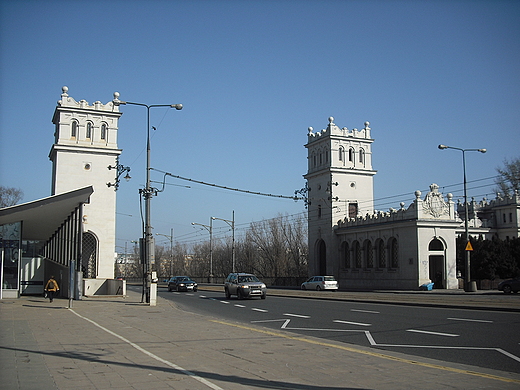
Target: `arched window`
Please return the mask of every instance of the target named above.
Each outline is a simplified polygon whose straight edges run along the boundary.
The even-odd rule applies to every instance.
[[[367,239],[364,243],[364,252],[365,262],[366,268],[370,269],[374,267],[373,256],[373,247],[371,241]]]
[[[102,140],[106,140],[107,136],[107,125],[106,123],[102,123],[101,128],[101,133],[100,135]]]
[[[442,242],[439,239],[435,238],[431,241],[430,241],[428,249],[431,251],[442,251],[444,250],[444,246]]]
[[[354,157],[355,153],[353,148],[349,148],[349,162],[354,162]]]
[[[378,239],[377,244],[376,242],[377,259],[378,267],[381,268],[385,268],[386,266],[386,254],[384,242],[382,239]]]
[[[391,268],[398,268],[399,266],[399,256],[398,243],[396,238],[392,237],[389,242],[389,247],[391,259],[390,258],[391,264]]]
[[[343,264],[343,268],[350,268],[350,250],[348,242],[343,242],[341,246],[341,263]]]
[[[75,120],[73,120],[71,126],[71,138],[76,138],[78,133],[78,122]]]
[[[93,126],[91,122],[87,122],[86,131],[86,139],[92,139],[93,134]]]
[[[318,205],[318,218],[321,218],[322,214],[322,209],[321,205]]]
[[[360,245],[358,241],[354,241],[352,245],[352,255],[355,262],[355,268],[362,268],[362,258],[361,254]]]
[[[364,149],[360,149],[359,152],[359,162],[364,165],[365,161],[365,153]]]
[[[338,155],[339,161],[343,161],[344,157],[344,148],[341,146],[340,146],[338,151]]]

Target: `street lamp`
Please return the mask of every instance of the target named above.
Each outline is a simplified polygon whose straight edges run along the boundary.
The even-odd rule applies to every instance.
[[[210,218],[213,220],[220,220],[226,222],[232,229],[232,270],[233,274],[235,271],[235,218],[234,209],[232,215],[232,221],[220,218],[214,217]]]
[[[151,259],[154,248],[154,242],[151,223],[151,197],[157,194],[157,189],[151,187],[150,174],[150,150],[150,109],[157,107],[165,107],[174,108],[177,110],[181,110],[184,106],[181,104],[162,104],[150,105],[139,103],[124,101],[120,101],[118,98],[120,93],[116,93],[113,102],[114,106],[127,105],[134,105],[146,107],[147,111],[147,148],[146,171],[146,183],[145,188],[138,190],[144,199],[145,205],[143,240],[144,247],[143,254],[143,288],[148,292],[146,288],[147,282],[147,277],[150,271]],[[150,304],[151,298],[155,303],[156,297],[150,297],[150,294],[147,294],[146,302]]]
[[[173,234],[174,230],[175,229],[171,228],[170,236],[164,234],[156,233],[156,235],[163,236],[169,239],[170,243],[170,277],[174,276],[173,275]]]
[[[213,228],[212,227],[212,223],[213,219],[211,217],[210,220],[210,226],[197,223],[192,222],[192,225],[195,225],[200,226],[204,228],[209,231],[210,237],[210,283],[213,283],[213,268],[212,249],[212,232]]]
[[[470,243],[468,222],[469,218],[467,196],[466,164],[465,163],[465,152],[474,151],[482,153],[486,153],[487,149],[465,149],[443,145],[442,144],[437,147],[442,150],[447,149],[452,149],[462,151],[463,171],[464,200],[465,222],[465,232],[466,244],[465,248],[466,256],[466,273],[465,292],[476,292],[476,286],[473,286],[471,282],[470,269],[470,257],[471,247]]]

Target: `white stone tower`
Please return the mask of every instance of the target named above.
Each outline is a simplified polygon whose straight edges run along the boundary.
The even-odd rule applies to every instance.
[[[373,213],[373,177],[376,172],[372,168],[372,158],[371,145],[373,141],[370,136],[369,122],[365,122],[365,127],[360,130],[355,129],[339,128],[334,122],[334,118],[330,116],[327,128],[317,133],[313,133],[313,128],[309,127],[308,141],[305,146],[308,150],[308,172],[304,176],[307,181],[308,193],[309,274],[318,275],[333,275],[338,277],[339,269],[338,259],[339,255],[339,245],[333,229],[337,222],[347,217],[352,218],[369,213]]]
[[[118,119],[122,114],[111,101],[106,104],[97,101],[91,106],[84,99],[77,102],[67,94],[68,88],[64,86],[52,120],[55,126],[55,139],[49,155],[53,165],[52,184],[52,196],[57,194],[93,185],[94,191],[88,204],[84,205],[83,236],[81,267],[84,278],[114,278],[116,192],[114,186],[117,174],[118,160],[121,151],[117,146]],[[120,95],[116,91],[114,99]]]

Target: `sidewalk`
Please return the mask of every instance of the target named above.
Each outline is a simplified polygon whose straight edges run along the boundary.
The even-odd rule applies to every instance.
[[[294,334],[285,330],[274,331],[248,324],[236,323],[182,311],[173,302],[160,298],[156,307],[140,304],[140,294],[130,291],[127,298],[101,298],[72,301],[73,308],[68,308],[69,301],[57,299],[52,304],[40,297],[23,297],[17,300],[0,300],[0,389],[139,389],[226,389],[293,389],[314,390],[337,389],[377,389],[386,390],[409,389],[437,390],[442,389],[520,389],[520,374],[509,373],[421,358]]]

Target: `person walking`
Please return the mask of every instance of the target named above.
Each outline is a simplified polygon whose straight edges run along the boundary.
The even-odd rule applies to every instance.
[[[45,292],[46,290],[51,303],[53,302],[53,299],[59,290],[59,288],[58,284],[54,278],[54,276],[51,276],[47,283],[45,287]]]

